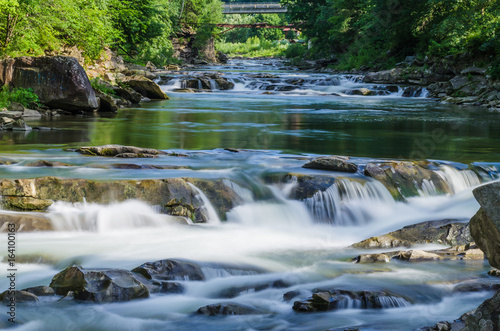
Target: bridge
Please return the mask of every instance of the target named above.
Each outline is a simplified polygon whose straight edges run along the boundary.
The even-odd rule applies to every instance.
[[[281,6],[280,2],[264,2],[256,3],[234,2],[229,3],[225,2],[223,8],[223,14],[261,14],[280,13],[284,13],[288,10],[286,8]]]

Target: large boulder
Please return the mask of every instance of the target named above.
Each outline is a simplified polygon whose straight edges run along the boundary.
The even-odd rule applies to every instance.
[[[478,187],[472,192],[481,206],[480,210],[477,213],[470,221],[471,234],[477,244],[485,253],[491,265],[496,268],[500,268],[500,184],[499,182]]]
[[[452,190],[445,180],[435,172],[427,168],[426,162],[397,162],[372,163],[368,163],[365,168],[365,175],[374,178],[383,184],[389,191],[395,199],[403,199],[407,197],[418,196],[420,191],[424,191],[432,183],[432,190],[439,194],[448,193],[452,193]]]
[[[149,292],[146,286],[137,280],[130,271],[119,269],[86,269],[74,266],[66,269],[54,276],[50,285],[58,295],[67,295],[69,291],[73,292],[75,300],[90,301],[98,303],[104,303],[128,301],[134,299],[145,298],[149,298]]]
[[[137,76],[125,77],[121,80],[121,84],[128,86],[145,97],[152,99],[164,99],[166,100],[170,98],[161,90],[160,86],[150,79],[145,77],[136,75]]]
[[[7,59],[0,62],[0,85],[8,85],[11,87],[31,88],[39,97],[41,102],[52,108],[56,108],[66,110],[74,113],[91,112],[98,108],[98,102],[89,80],[84,70],[78,62],[76,58],[59,56],[48,56],[44,57],[23,57]]]

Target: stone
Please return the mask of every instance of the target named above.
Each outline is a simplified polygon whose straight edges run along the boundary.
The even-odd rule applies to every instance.
[[[402,77],[403,75],[403,70],[400,68],[396,68],[394,69],[376,72],[371,72],[366,74],[363,79],[364,83],[369,83],[390,84],[402,83],[406,80]]]
[[[469,82],[469,80],[467,76],[460,75],[451,79],[450,82],[454,90],[458,90],[463,86]]]
[[[500,268],[500,187],[500,183],[492,183],[476,188],[473,192],[474,196],[481,206],[480,210],[474,215],[470,221],[471,234],[479,248],[484,252],[492,266],[496,268]]]
[[[121,98],[131,102],[131,104],[137,104],[141,101],[142,97],[142,95],[134,90],[130,88],[125,86],[121,87],[117,86],[113,86],[113,90],[116,95]]]
[[[301,293],[300,291],[294,290],[295,291],[290,291],[285,293],[283,296],[283,300],[287,302],[292,300],[294,298],[300,295]]]
[[[470,232],[468,223],[458,223],[457,220],[447,219],[436,221],[429,221],[407,226],[399,230],[395,231],[379,236],[370,238],[354,244],[351,246],[357,248],[383,248],[410,247],[417,244],[424,244],[433,243],[447,245],[464,245],[473,241]]]
[[[133,146],[111,145],[105,145],[101,146],[90,146],[81,147],[76,150],[78,152],[85,155],[95,156],[118,157],[125,155],[125,157],[145,157],[161,155],[166,155],[166,153],[162,151],[154,149],[146,148],[142,148]]]
[[[4,291],[4,292],[0,294],[0,301],[4,304],[6,304],[11,302],[11,298],[15,298],[15,302],[18,303],[35,303],[39,301],[38,297],[35,295],[31,293],[25,291],[21,291],[15,290],[13,291]]]
[[[197,310],[197,314],[202,315],[209,316],[232,315],[244,315],[261,314],[265,314],[269,312],[249,306],[236,303],[219,303],[217,304],[212,304],[202,307]]]
[[[65,269],[53,277],[50,285],[58,295],[66,295],[72,290],[75,300],[89,301],[99,303],[105,303],[129,301],[134,299],[149,298],[149,292],[146,286],[137,280],[130,271],[119,269],[86,269],[74,266]]]
[[[117,112],[118,108],[119,108],[115,101],[113,97],[98,90],[95,91],[96,96],[98,99],[98,107],[97,111],[102,113],[105,112],[109,113],[113,113]]]
[[[161,99],[168,100],[169,98],[166,93],[161,90],[160,86],[151,80],[145,77],[140,76],[136,76],[128,77],[123,78],[120,83],[124,85],[128,86],[137,92],[141,94],[141,95],[150,99]]]
[[[394,198],[398,200],[403,200],[408,197],[419,196],[419,190],[423,190],[426,183],[432,182],[437,194],[452,193],[452,190],[444,179],[430,169],[425,168],[426,162],[395,162],[373,163],[368,163],[365,168],[364,174],[377,180],[383,184],[389,191]]]
[[[13,87],[31,88],[38,96],[41,102],[51,108],[59,108],[74,113],[78,113],[93,112],[98,106],[97,100],[88,78],[84,70],[75,58],[71,57],[55,56],[46,56],[42,57],[22,57],[6,59],[0,62],[0,85],[6,85]]]
[[[39,161],[31,162],[25,165],[25,166],[32,167],[65,167],[72,166],[69,164],[56,161],[52,161],[40,160]]]
[[[133,199],[144,201],[152,205],[159,205],[162,212],[170,215],[187,217],[196,223],[204,223],[209,219],[205,214],[205,203],[198,197],[199,193],[187,183],[192,183],[206,194],[221,219],[224,220],[227,212],[237,205],[241,200],[237,194],[225,184],[223,179],[205,179],[177,178],[142,180],[118,180],[114,181],[45,177],[31,179],[0,179],[0,195],[4,197],[3,202],[3,208],[9,210],[32,210],[41,211],[55,201],[82,202],[105,204]]]
[[[8,232],[8,224],[14,224],[17,232],[24,232],[47,231],[53,231],[54,229],[51,221],[46,217],[42,214],[21,213],[18,212],[14,213],[0,213],[0,232]]]
[[[334,171],[347,172],[354,173],[358,171],[358,167],[355,163],[349,162],[350,158],[345,156],[327,156],[321,157],[316,158],[302,166],[304,168],[308,168],[326,170]]]
[[[258,268],[251,266],[237,265],[203,262],[199,262],[182,259],[166,259],[153,262],[149,262],[145,263],[140,266],[133,269],[132,272],[139,274],[151,281],[168,281],[177,280],[200,281],[207,280],[204,271],[208,271],[214,277],[227,277],[233,275],[251,275],[263,273],[264,271]]]
[[[216,59],[218,63],[226,64],[227,63],[229,59],[227,55],[225,53],[218,51],[216,53]]]
[[[498,277],[500,277],[500,270],[495,268],[491,269],[488,273],[489,276]]]
[[[16,102],[11,102],[8,108],[11,111],[16,111],[23,112],[25,111],[25,107],[21,104]]]
[[[470,67],[468,67],[460,72],[461,75],[469,75],[467,74],[476,75],[485,75],[487,70],[486,68]]]
[[[205,276],[200,266],[196,262],[185,260],[169,259],[145,263],[140,266],[133,269],[132,272],[140,274],[149,280],[163,281],[168,280],[178,280],[201,281],[205,280]]]
[[[37,287],[32,287],[21,290],[27,292],[28,292],[37,296],[37,297],[44,296],[51,296],[55,295],[55,293],[54,289],[48,286],[35,286]]]
[[[335,289],[334,290],[324,291],[320,290],[315,293],[308,299],[294,302],[293,309],[298,312],[308,313],[315,312],[350,308],[361,309],[372,309],[393,308],[404,307],[410,304],[408,300],[400,296],[384,292],[376,291],[351,291]]]
[[[53,204],[53,201],[48,199],[39,199],[31,197],[6,196],[4,196],[2,201],[0,203],[3,208],[8,210],[23,211],[42,211],[46,209]]]
[[[369,96],[372,96],[376,94],[372,91],[366,88],[358,88],[360,89],[348,90],[343,93],[345,93],[349,95]]]
[[[34,118],[38,118],[42,116],[41,113],[35,110],[31,109],[25,109],[22,115],[22,117]]]
[[[362,263],[360,264],[367,263],[389,263],[390,261],[390,257],[385,254],[362,254],[356,258],[356,263]]]
[[[443,258],[438,254],[421,250],[410,250],[405,252],[401,252],[399,256],[399,259],[411,262],[418,261],[431,261],[440,260]]]

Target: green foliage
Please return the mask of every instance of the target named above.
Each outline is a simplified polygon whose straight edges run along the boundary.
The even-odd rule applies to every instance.
[[[222,6],[220,0],[72,0],[0,0],[0,58],[27,55],[42,55],[49,51],[59,51],[62,47],[77,46],[88,60],[94,60],[99,58],[103,49],[109,47],[116,49],[129,61],[145,63],[149,61],[159,65],[175,62],[172,58],[173,50],[171,39],[176,29],[180,28],[181,3],[185,2],[185,7],[182,12],[182,19],[191,23],[201,24],[206,23],[218,23],[222,21]],[[197,25],[198,43],[200,47],[217,32],[213,25]]]
[[[284,55],[288,58],[304,58],[305,53],[307,49],[305,45],[299,43],[295,43],[290,45],[289,45],[287,49],[285,50]]]
[[[489,76],[490,74],[491,79],[495,81],[500,81],[500,64],[496,63],[494,64],[488,68],[487,73]]]
[[[289,45],[288,41],[271,41],[255,37],[257,36],[248,38],[245,43],[235,43],[215,42],[216,49],[230,56],[260,57],[271,57],[282,56],[287,49],[288,45]]]
[[[34,94],[32,89],[16,88],[9,90],[9,86],[4,85],[0,91],[0,108],[7,108],[11,102],[16,102],[21,104],[25,107],[34,107],[39,106],[40,102],[38,96]]]
[[[452,54],[467,53],[471,59],[484,59],[486,63],[500,56],[500,1],[481,0],[459,1],[437,0],[282,0],[283,4],[289,8],[287,14],[290,21],[301,25],[304,35],[312,44],[312,51],[307,53],[319,57],[329,57],[333,54],[340,59],[339,66],[344,69],[354,68],[362,66],[374,66],[381,63],[383,67],[400,61],[409,55],[427,55],[441,57]]]
[[[95,78],[90,80],[91,85],[94,90],[96,90],[100,91],[105,94],[110,95],[114,95],[116,94],[114,90],[109,85],[105,83],[99,78]]]

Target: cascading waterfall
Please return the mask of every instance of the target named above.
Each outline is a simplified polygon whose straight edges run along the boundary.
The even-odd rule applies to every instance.
[[[104,232],[145,227],[164,227],[169,225],[171,216],[158,214],[150,206],[143,202],[136,200],[130,200],[120,203],[115,203],[107,205],[102,205],[91,203],[79,203],[57,202],[49,207],[47,215],[56,231],[85,231],[102,233]]]
[[[440,171],[436,171],[437,174],[446,181],[452,190],[454,194],[458,193],[467,189],[481,184],[481,181],[479,177],[474,171],[466,169],[464,170],[458,170],[453,167],[445,165],[440,165]]]
[[[393,198],[385,187],[379,181],[368,181],[364,183],[339,177],[334,184],[324,191],[320,191],[310,198],[304,200],[305,204],[311,212],[315,220],[319,222],[328,223],[336,225],[353,225],[364,224],[370,220],[371,214],[369,209],[372,204],[394,204],[395,202]]]
[[[187,184],[197,193],[196,197],[202,201],[205,209],[207,213],[208,218],[207,222],[208,224],[217,225],[221,224],[221,221],[215,209],[206,195],[201,190],[191,183]]]
[[[309,213],[306,207],[302,202],[293,200],[288,200],[278,188],[272,186],[268,186],[274,196],[274,200],[270,201],[256,201],[235,207],[227,215],[228,221],[253,226],[259,226],[283,228],[288,228],[292,227],[301,228],[305,228],[309,226],[313,223]]]
[[[254,201],[254,197],[252,192],[248,189],[243,187],[232,181],[228,179],[223,179],[222,181],[224,185],[231,189],[233,191],[240,197],[243,202],[247,203],[252,202]]]

